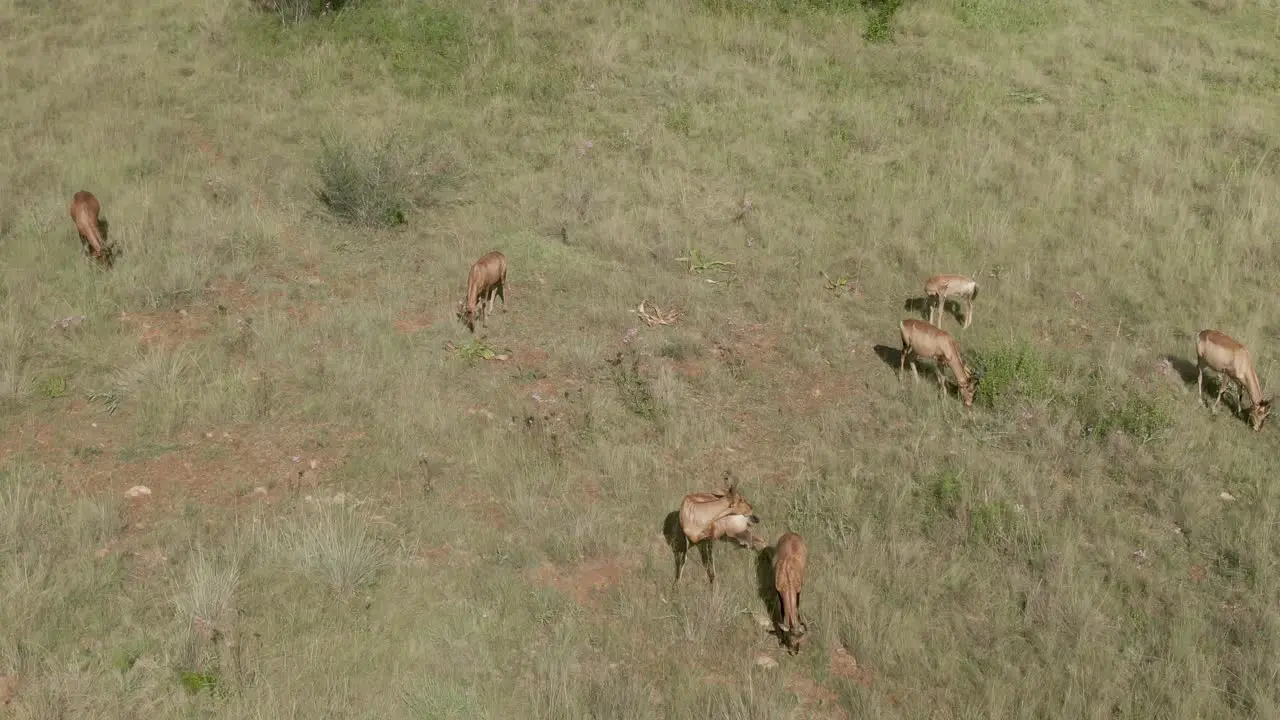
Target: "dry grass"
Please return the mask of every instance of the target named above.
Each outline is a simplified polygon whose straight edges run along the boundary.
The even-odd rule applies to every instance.
[[[1275,599],[1277,433],[1201,407],[1194,396],[1194,332],[1216,326],[1250,345],[1266,388],[1277,381],[1276,201],[1280,194],[1278,13],[1274,2],[1118,3],[976,0],[896,2],[498,2],[367,0],[290,25],[239,0],[128,5],[1,3],[0,275],[0,664],[11,717],[1274,717],[1280,710]],[[662,521],[685,493],[713,489],[726,468],[739,476],[769,538],[796,529],[810,544],[806,651],[791,659],[755,621],[765,611],[756,556],[726,543],[715,548],[720,587],[711,592],[695,556],[675,594]],[[967,272],[983,286],[973,328],[945,320],[985,380],[972,412],[928,382],[896,381],[897,325],[928,274]],[[510,259],[508,301],[473,339],[452,315],[472,261],[496,248]],[[121,254],[108,272],[86,260],[65,207],[78,189],[94,191]],[[317,198],[338,183],[338,206]]]

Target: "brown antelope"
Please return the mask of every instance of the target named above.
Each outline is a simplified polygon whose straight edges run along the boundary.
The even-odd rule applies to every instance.
[[[965,276],[950,274],[938,274],[929,278],[925,284],[926,304],[929,310],[929,322],[940,327],[945,302],[952,298],[962,300],[964,305],[964,319],[962,328],[967,329],[971,324],[973,316],[972,304],[978,293],[978,286],[976,282]]]
[[[1250,418],[1252,429],[1259,431],[1269,414],[1272,398],[1263,399],[1260,382],[1256,373],[1250,353],[1246,347],[1222,332],[1205,329],[1198,334],[1196,343],[1198,375],[1197,382],[1198,397],[1203,401],[1203,375],[1206,367],[1222,374],[1236,383],[1243,393],[1247,392],[1251,401]],[[1224,381],[1219,383],[1219,391],[1211,412],[1216,413],[1228,383]],[[1237,408],[1241,409],[1242,397],[1237,402]]]
[[[743,546],[756,546],[757,540],[751,533],[750,526],[760,522],[749,502],[739,494],[736,479],[724,493],[697,493],[684,496],[679,513],[680,534],[675,548],[676,560],[674,587],[679,581],[689,545],[697,545],[711,585],[715,583],[712,543],[724,537],[730,537]]]
[[[100,263],[110,265],[112,260],[112,253],[111,248],[106,247],[101,232],[99,222],[100,205],[96,197],[90,192],[81,190],[74,194],[70,209],[70,214],[75,224],[82,241]]]
[[[482,327],[487,327],[487,316],[493,309],[495,297],[501,298],[505,309],[504,285],[507,272],[507,260],[501,252],[493,251],[483,256],[473,264],[469,272],[465,304],[460,303],[458,314],[470,330],[474,333],[474,320],[478,304],[481,312]]]
[[[800,643],[807,631],[807,624],[801,618],[799,609],[800,593],[803,585],[807,561],[807,547],[801,536],[793,532],[786,532],[778,540],[773,560],[774,582],[781,603],[782,621],[777,630],[791,653],[798,652]]]
[[[927,358],[935,362],[935,372],[944,393],[946,387],[942,364],[946,363],[951,368],[961,392],[965,407],[972,407],[978,380],[973,371],[962,360],[958,343],[949,333],[933,325],[917,319],[911,318],[901,321],[900,326],[902,346],[899,379],[908,359],[917,382],[919,378],[916,362],[916,356]]]

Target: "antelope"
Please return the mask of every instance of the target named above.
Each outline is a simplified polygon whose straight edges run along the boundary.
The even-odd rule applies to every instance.
[[[758,540],[751,533],[750,526],[760,523],[749,502],[738,493],[735,479],[724,493],[697,493],[684,496],[679,513],[680,534],[675,548],[676,560],[674,587],[679,581],[689,545],[697,545],[710,582],[714,587],[715,581],[712,542],[728,536],[743,546],[755,546]]]
[[[1269,414],[1272,398],[1263,399],[1260,382],[1256,373],[1249,350],[1243,345],[1220,331],[1206,329],[1198,333],[1196,346],[1198,375],[1197,382],[1198,399],[1203,403],[1203,375],[1206,367],[1222,374],[1236,383],[1243,392],[1247,392],[1251,401],[1250,419],[1253,430],[1259,431]],[[1225,381],[1219,383],[1219,391],[1211,412],[1216,413],[1227,386]],[[1242,409],[1239,399],[1236,408]]]
[[[978,286],[976,282],[965,276],[950,274],[938,274],[929,278],[925,284],[926,304],[929,310],[929,322],[940,327],[945,301],[952,298],[962,300],[964,304],[964,321],[961,329],[967,329],[971,324],[973,316],[972,304],[978,293]]]
[[[482,326],[487,328],[487,316],[493,309],[495,296],[501,298],[505,309],[504,285],[507,271],[507,260],[501,252],[493,251],[483,256],[473,264],[469,272],[465,304],[459,303],[458,314],[470,330],[474,333],[474,320],[478,304],[481,311]]]
[[[807,631],[807,624],[801,619],[799,611],[800,594],[803,584],[807,561],[807,547],[802,537],[794,532],[786,532],[778,539],[773,560],[774,584],[779,596],[782,614],[782,622],[777,628],[790,653],[798,652],[800,643]]]
[[[82,241],[100,263],[110,265],[112,260],[111,248],[106,247],[100,230],[99,220],[100,206],[96,197],[90,192],[81,190],[75,193],[69,211]]]
[[[929,358],[935,362],[935,370],[941,389],[945,392],[945,377],[941,366],[944,362],[950,366],[960,389],[965,407],[972,407],[975,393],[979,380],[973,371],[962,360],[959,345],[951,335],[940,328],[920,320],[911,318],[900,322],[902,349],[900,357],[899,379],[909,358],[915,380],[919,380],[915,356]]]

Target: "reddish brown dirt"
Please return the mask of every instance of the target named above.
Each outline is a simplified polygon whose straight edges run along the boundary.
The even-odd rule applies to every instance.
[[[141,344],[149,346],[162,346],[171,348],[199,338],[206,334],[208,323],[205,313],[193,313],[183,309],[175,312],[147,312],[121,313],[120,318],[123,323],[131,327],[137,334],[138,340]]]
[[[392,324],[400,334],[411,334],[431,327],[434,323],[434,319],[430,313],[414,313],[402,312]]]
[[[784,679],[784,688],[796,695],[800,703],[801,716],[808,718],[818,718],[834,720],[847,720],[849,716],[839,703],[839,695],[809,678],[791,674]]]
[[[873,673],[867,668],[861,666],[849,651],[842,647],[834,647],[830,653],[829,666],[829,671],[831,675],[852,680],[866,688],[871,688],[874,680]]]
[[[625,576],[634,572],[639,563],[632,561],[626,562],[615,559],[593,561],[573,568],[562,568],[547,562],[530,572],[532,581],[542,586],[551,587],[572,598],[581,606],[598,610],[602,596],[610,588],[620,583]]]

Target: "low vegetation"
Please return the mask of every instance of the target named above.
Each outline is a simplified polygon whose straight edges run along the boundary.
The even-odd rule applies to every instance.
[[[0,478],[0,713],[8,717],[530,717],[1275,717],[1280,708],[1274,604],[1280,464],[1275,419],[1255,434],[1228,396],[1216,416],[1196,400],[1195,333],[1215,327],[1248,345],[1266,396],[1280,379],[1275,198],[1280,197],[1275,4],[1210,1],[1175,4],[1019,0],[595,2],[161,1],[123,6],[0,4],[0,147]],[[768,553],[719,542],[712,589],[694,552],[677,589],[665,521],[687,494],[718,491],[731,470],[770,544],[789,529],[805,538],[804,646],[792,657],[764,626],[776,600]],[[982,286],[970,328],[949,308],[942,322],[981,379],[972,409],[928,379],[897,381],[899,324],[931,274],[966,273]],[[456,317],[472,262],[496,249],[510,261],[503,301],[473,335]],[[110,267],[88,258],[67,207],[78,190],[93,192],[116,254]]]

